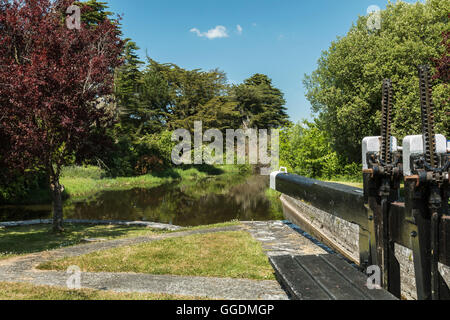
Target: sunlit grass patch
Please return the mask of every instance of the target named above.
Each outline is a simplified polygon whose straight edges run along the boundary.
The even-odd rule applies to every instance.
[[[62,168],[62,177],[68,178],[72,177],[85,178],[96,179],[100,179],[106,176],[106,172],[102,169],[100,167],[92,166],[68,166]]]
[[[85,272],[125,272],[142,273],[158,275],[199,276],[212,277],[239,278],[261,280],[274,279],[273,270],[260,244],[245,232],[223,232],[214,234],[193,235],[181,238],[175,238],[137,245],[111,249],[78,257],[69,258],[43,264],[38,268],[46,270],[66,270],[69,266],[77,265]]]
[[[236,220],[237,221],[232,221],[223,223],[219,223],[215,224],[207,225],[192,227],[184,228],[180,230],[174,231],[171,232],[177,232],[191,230],[203,230],[219,228],[231,227],[240,225],[240,222]]]
[[[126,293],[119,293],[108,291],[103,291],[86,289],[78,290],[71,290],[46,286],[38,286],[22,283],[12,283],[0,282],[0,300],[198,300],[197,298],[163,294]]]
[[[82,197],[106,190],[126,190],[136,188],[148,188],[157,186],[163,183],[168,183],[175,180],[171,178],[162,178],[149,175],[126,178],[109,178],[99,179],[76,177],[64,177],[60,180],[65,187],[66,194],[71,198]]]

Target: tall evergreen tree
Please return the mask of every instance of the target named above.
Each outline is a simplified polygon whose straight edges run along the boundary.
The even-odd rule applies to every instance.
[[[123,61],[123,65],[116,70],[115,89],[115,95],[120,110],[122,131],[129,133],[131,131],[136,131],[139,127],[140,123],[139,110],[140,106],[139,101],[139,87],[142,75],[140,67],[143,63],[139,58],[136,51],[140,48],[130,39],[126,39],[124,49],[122,56]]]
[[[162,131],[167,123],[168,106],[170,105],[170,91],[168,82],[161,72],[156,68],[154,63],[150,63],[143,72],[139,87],[139,106],[137,110],[135,110],[138,118],[134,121],[139,121],[139,133],[153,133]]]
[[[147,74],[145,78],[153,78],[151,83],[162,91],[162,95],[158,97],[157,101],[153,101],[153,106],[158,110],[163,123],[171,130],[181,128],[192,129],[194,121],[199,119],[199,115],[212,100],[217,98],[226,96],[228,87],[225,73],[218,70],[214,70],[206,72],[199,70],[186,70],[174,64],[161,64],[153,60],[149,59],[149,65],[146,71]],[[153,91],[157,91],[154,87]]]
[[[96,0],[88,0],[90,1],[76,2],[73,3],[81,8],[81,21],[90,26],[97,25],[101,23],[106,19],[110,18],[113,13],[108,11],[108,4],[105,2],[100,2]]]
[[[244,81],[244,83],[233,88],[233,94],[238,106],[237,106],[240,113],[243,128],[274,128],[282,126],[288,123],[288,117],[285,106],[285,101],[283,93],[272,85],[272,81],[268,76],[261,74],[256,74]]]

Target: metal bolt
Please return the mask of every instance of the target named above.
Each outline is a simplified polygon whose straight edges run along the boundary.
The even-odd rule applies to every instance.
[[[418,232],[415,231],[411,232],[411,237],[413,237],[413,238],[417,237],[417,233]]]

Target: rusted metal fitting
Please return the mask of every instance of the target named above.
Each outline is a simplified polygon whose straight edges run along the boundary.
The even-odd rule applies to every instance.
[[[416,183],[416,187],[419,187],[420,183],[420,177],[417,175],[411,175],[413,176],[408,176],[404,178],[406,182],[407,181],[412,181],[413,179]]]
[[[374,176],[374,170],[372,169],[363,169],[363,174],[370,174],[370,177],[373,178]]]

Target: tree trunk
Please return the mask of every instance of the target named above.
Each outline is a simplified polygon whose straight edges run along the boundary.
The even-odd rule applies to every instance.
[[[53,205],[53,231],[56,233],[61,233],[64,231],[63,224],[63,216],[62,197],[62,193],[63,189],[59,181],[59,178],[57,178],[53,180],[51,187],[52,187]]]

